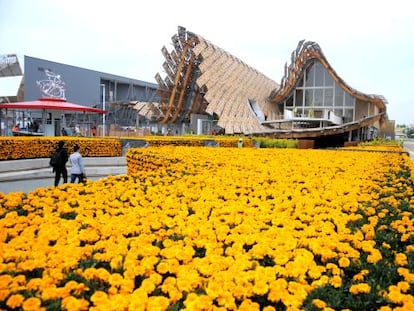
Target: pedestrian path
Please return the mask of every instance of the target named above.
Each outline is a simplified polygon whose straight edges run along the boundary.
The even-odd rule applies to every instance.
[[[49,158],[41,158],[37,159],[12,160],[8,161],[0,161],[0,192],[6,193],[19,191],[28,192],[40,187],[47,187],[53,184],[54,178],[54,174],[51,167],[49,165]],[[112,175],[126,174],[126,161],[125,157],[84,157],[84,163],[88,179],[95,180],[103,178]],[[70,172],[70,166],[68,163],[67,167]]]

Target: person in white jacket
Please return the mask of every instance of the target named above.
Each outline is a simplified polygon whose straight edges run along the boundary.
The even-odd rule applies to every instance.
[[[86,177],[83,161],[83,159],[79,151],[79,149],[80,149],[78,145],[74,145],[74,152],[70,155],[69,160],[71,165],[70,176],[71,180],[71,184],[75,182],[76,178],[78,178],[78,183],[83,182]]]

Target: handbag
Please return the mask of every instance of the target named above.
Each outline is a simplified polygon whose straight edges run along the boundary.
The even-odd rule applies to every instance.
[[[82,183],[86,183],[87,179],[86,175],[83,173],[82,173],[79,178],[79,182]]]

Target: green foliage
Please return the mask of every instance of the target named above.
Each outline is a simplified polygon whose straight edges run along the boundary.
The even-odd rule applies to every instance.
[[[378,138],[376,138],[370,141],[362,142],[360,142],[357,144],[360,146],[395,146],[400,144],[398,142],[394,140],[390,140]]]
[[[277,139],[266,137],[257,137],[259,138],[254,138],[255,144],[256,145],[257,145],[261,148],[297,148],[298,146],[298,141],[293,139]]]

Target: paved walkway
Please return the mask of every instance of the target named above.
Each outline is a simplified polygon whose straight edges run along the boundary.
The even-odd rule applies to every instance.
[[[48,187],[54,185],[54,174],[51,167],[49,167],[49,158],[42,158],[40,159],[14,160],[8,161],[0,161],[0,192],[7,193],[19,191],[28,192],[40,188]],[[126,162],[125,157],[103,157],[99,158],[95,157],[89,158],[84,157],[84,161],[87,178],[93,180],[97,180],[112,175],[126,174]],[[67,165],[68,173],[70,172],[70,165]]]
[[[404,147],[407,152],[409,152],[410,156],[410,157],[414,162],[414,139],[406,139],[404,143]]]

